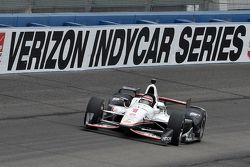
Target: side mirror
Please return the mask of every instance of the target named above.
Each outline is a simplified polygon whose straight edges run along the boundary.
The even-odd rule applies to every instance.
[[[163,104],[165,103],[161,103],[159,101],[156,105],[157,108],[161,110],[166,110],[168,108]]]
[[[122,97],[120,97],[121,100],[125,102],[128,101],[130,101],[126,98]]]
[[[130,103],[129,99],[123,97],[119,98],[122,100],[125,107],[129,107]]]

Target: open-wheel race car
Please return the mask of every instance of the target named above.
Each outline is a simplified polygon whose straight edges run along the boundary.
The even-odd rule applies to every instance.
[[[188,143],[196,141],[201,141],[203,137],[207,117],[207,113],[203,108],[191,105],[191,100],[190,99],[185,102],[164,97],[158,96],[156,85],[156,80],[152,79],[150,84],[144,93],[140,93],[140,88],[123,87],[109,99],[108,103],[106,106],[103,99],[96,97],[91,98],[87,106],[84,119],[84,127],[88,129],[96,129],[100,128],[111,129],[120,129],[124,132],[131,132],[138,135],[158,140],[162,143],[175,145],[177,146],[181,143]],[[170,106],[176,106],[174,105],[182,106],[175,108]]]

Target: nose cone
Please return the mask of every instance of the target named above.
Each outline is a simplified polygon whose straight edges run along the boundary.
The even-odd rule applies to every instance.
[[[141,109],[138,107],[133,107],[129,109],[128,109],[121,121],[120,124],[120,125],[124,126],[128,126],[130,127],[135,126],[141,123],[142,121],[143,123],[143,120],[146,114],[147,114],[146,110],[142,109]]]

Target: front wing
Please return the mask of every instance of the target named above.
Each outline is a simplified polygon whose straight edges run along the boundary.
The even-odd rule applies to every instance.
[[[138,123],[132,126],[125,126],[118,124],[120,123],[105,120],[101,120],[101,122],[97,124],[92,124],[90,123],[86,124],[86,128],[91,128],[110,129],[115,129],[128,130],[131,132],[140,136],[150,138],[159,141],[163,142],[165,144],[169,144],[171,140],[173,133],[171,129],[169,129],[169,131],[170,132],[166,133],[168,131],[148,129],[142,127],[142,126],[147,124],[148,125],[154,123],[152,122],[148,122],[150,121]],[[158,133],[153,133],[156,132]]]

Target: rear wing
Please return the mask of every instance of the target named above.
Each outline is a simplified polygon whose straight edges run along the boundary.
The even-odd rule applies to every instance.
[[[206,110],[198,106],[195,106],[191,105],[191,98],[186,101],[175,100],[175,99],[164,97],[158,97],[158,100],[162,102],[168,102],[178,104],[187,106],[185,107],[188,108],[194,108],[199,109],[204,111]],[[143,93],[139,93],[135,95],[138,97],[140,97],[144,95]]]
[[[169,98],[163,97],[159,97],[159,100],[165,102],[169,102],[178,104],[185,105],[187,109],[188,108],[194,108],[199,109],[205,111],[205,109],[201,108],[203,107],[195,106],[191,105],[191,98],[186,101],[187,102],[183,101],[177,100]]]

